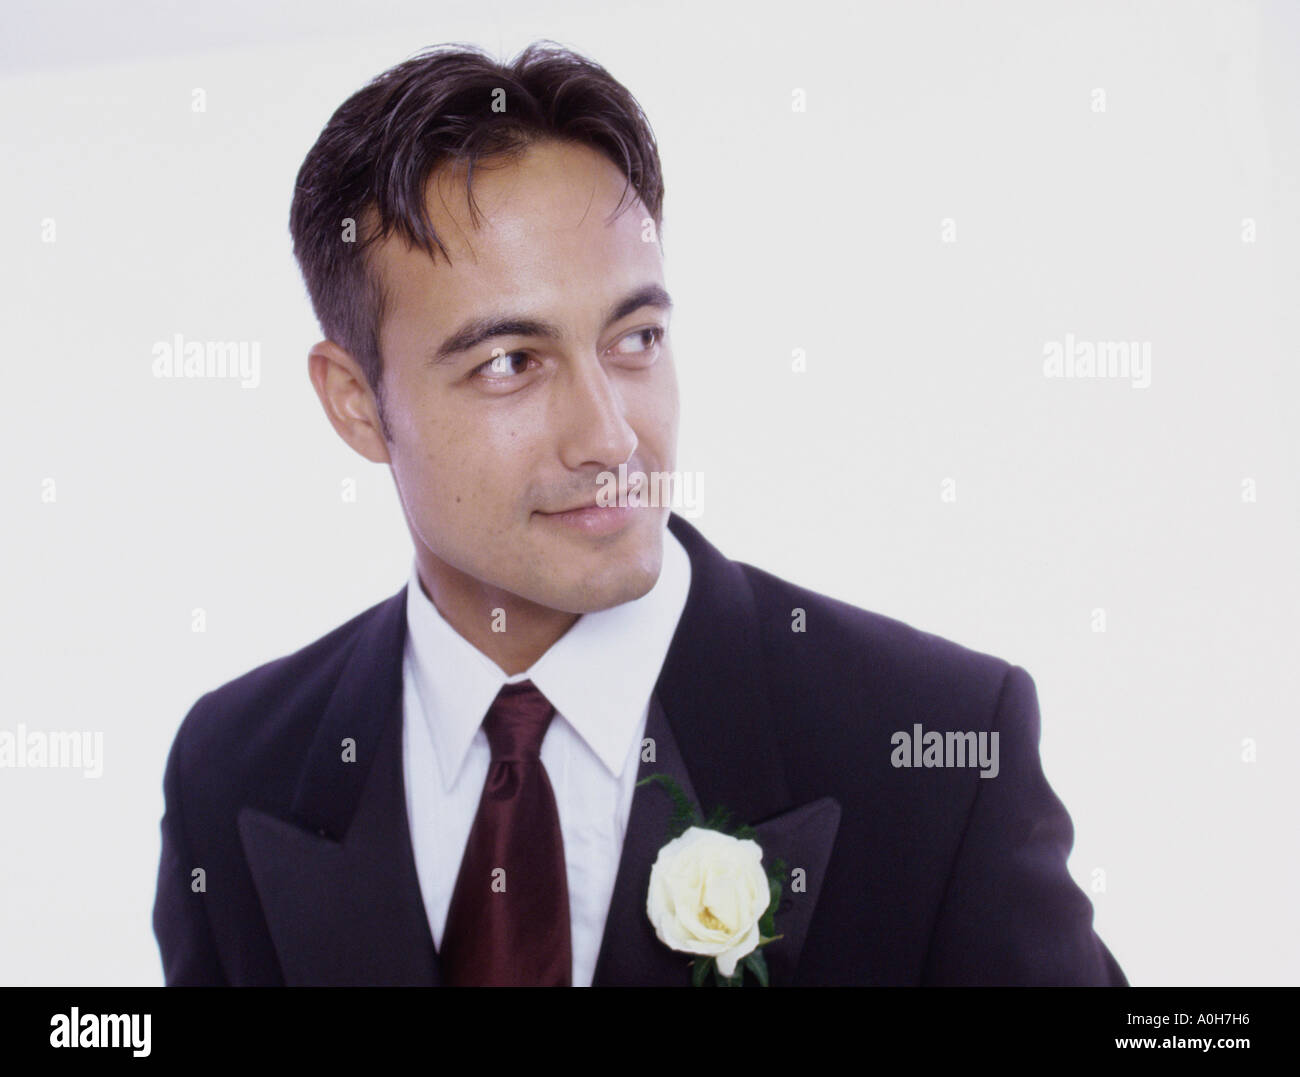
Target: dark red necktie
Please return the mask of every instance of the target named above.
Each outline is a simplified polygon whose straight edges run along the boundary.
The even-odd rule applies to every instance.
[[[562,835],[553,790],[540,758],[541,741],[556,710],[530,680],[503,685],[483,724],[491,749],[491,762],[450,905],[439,956],[444,982],[451,986],[569,986],[571,981],[570,915]]]

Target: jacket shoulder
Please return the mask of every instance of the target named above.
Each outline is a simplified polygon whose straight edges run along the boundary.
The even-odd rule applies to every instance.
[[[805,690],[815,682],[850,683],[880,698],[881,689],[890,688],[889,695],[921,704],[928,700],[940,707],[958,699],[990,712],[1013,665],[997,656],[982,652],[899,620],[808,589],[748,564],[739,563],[750,583],[761,628],[763,648],[769,667],[784,678],[803,681]]]
[[[379,602],[296,651],[263,664],[202,695],[187,713],[176,735],[172,751],[183,754],[184,759],[216,759],[224,764],[243,755],[251,757],[271,743],[301,743],[323,711],[358,640],[387,607],[404,599],[404,590]]]

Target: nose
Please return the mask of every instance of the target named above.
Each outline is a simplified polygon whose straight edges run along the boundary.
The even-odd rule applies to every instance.
[[[570,375],[561,406],[563,413],[560,450],[563,463],[572,470],[587,468],[613,469],[630,459],[638,444],[637,435],[625,417],[625,407],[620,392],[595,355],[569,366]]]

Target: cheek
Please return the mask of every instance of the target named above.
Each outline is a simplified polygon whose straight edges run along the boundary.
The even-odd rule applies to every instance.
[[[675,426],[679,405],[679,392],[676,372],[671,356],[667,356],[659,365],[658,371],[659,377],[657,384],[659,391],[661,405],[666,415],[671,416],[671,421]]]
[[[465,499],[474,488],[478,477],[473,472],[477,462],[470,443],[455,418],[433,403],[417,399],[404,400],[401,414],[393,424],[395,444],[389,448],[396,479],[409,508],[425,518],[435,515],[445,506],[451,506]]]
[[[661,362],[651,369],[627,378],[620,388],[628,419],[642,422],[650,430],[667,432],[676,426],[678,411],[678,389],[675,372],[670,362]]]
[[[531,432],[523,418],[502,415],[499,422],[478,412],[471,419],[457,415],[446,415],[438,422],[425,421],[413,428],[415,443],[406,445],[402,462],[407,486],[418,491],[421,514],[435,527],[456,520],[459,529],[478,520],[480,530],[492,528],[492,517],[509,515],[526,490]]]
[[[676,379],[670,364],[661,369],[657,368],[655,378],[647,382],[637,400],[636,406],[639,413],[639,428],[642,432],[642,436],[657,452],[665,466],[671,466],[671,458],[675,456],[675,447],[679,416],[679,405]]]

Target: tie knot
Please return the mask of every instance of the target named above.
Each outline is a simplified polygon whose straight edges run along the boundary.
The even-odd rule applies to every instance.
[[[521,682],[503,685],[484,720],[484,729],[490,743],[492,763],[539,757],[542,741],[556,709],[529,679]]]

